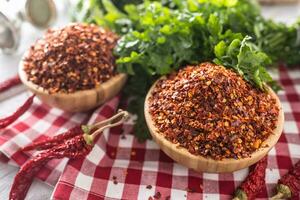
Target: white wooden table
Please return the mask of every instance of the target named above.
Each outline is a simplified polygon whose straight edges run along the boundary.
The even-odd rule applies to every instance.
[[[42,31],[37,30],[32,27],[27,23],[24,23],[22,29],[22,36],[21,45],[19,51],[14,55],[6,56],[8,55],[0,55],[0,82],[16,74],[17,72],[17,66],[22,54],[30,45],[33,42],[42,34]],[[297,16],[300,16],[300,5],[287,5],[285,6],[264,6],[262,10],[265,17],[275,19],[273,20],[289,23],[295,22]],[[14,177],[18,171],[18,167],[12,166],[5,163],[0,162],[0,199],[3,200],[8,199],[9,191]],[[53,188],[49,186],[42,182],[35,180],[29,191],[26,199],[33,200],[45,200],[50,198]],[[11,98],[0,102],[0,117],[6,115],[14,110],[25,98],[24,92]],[[61,0],[55,0],[58,5],[58,14],[59,12],[58,21],[54,26],[60,26],[64,24],[68,23],[68,18],[64,9],[63,5],[61,5]],[[24,0],[11,0],[9,5],[3,5],[6,4],[4,0],[0,0],[0,10],[5,9],[9,9],[13,12],[21,5]]]

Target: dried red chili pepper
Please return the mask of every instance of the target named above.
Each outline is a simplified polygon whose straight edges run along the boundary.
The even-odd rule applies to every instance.
[[[300,161],[298,161],[294,166],[293,168],[289,170],[289,172],[282,177],[278,182],[277,188],[277,194],[271,198],[274,199],[272,200],[291,198],[292,199],[299,199],[300,189]]]
[[[6,117],[2,119],[0,119],[0,129],[7,127],[9,125],[15,121],[28,110],[31,105],[32,105],[34,97],[36,96],[34,95],[32,95],[32,96],[28,98],[22,106],[17,109],[17,111],[16,111],[10,116]]]
[[[74,159],[86,156],[92,149],[96,140],[99,135],[104,129],[115,126],[119,125],[125,121],[128,117],[128,113],[124,111],[117,114],[109,119],[93,125],[91,126],[85,126],[81,127],[82,131],[78,131],[78,126],[65,133],[54,137],[51,139],[47,139],[48,142],[45,141],[40,143],[38,147],[44,149],[44,150],[37,155],[26,162],[21,168],[14,180],[14,182],[10,192],[10,200],[17,200],[24,199],[30,186],[32,183],[34,176],[38,173],[42,166],[52,159],[57,159],[66,157]],[[85,134],[75,135],[80,132]],[[59,138],[62,139],[60,143],[58,140]],[[33,144],[31,148],[36,148]],[[69,137],[73,135],[73,137]]]
[[[9,80],[3,81],[5,82],[0,83],[0,92],[3,92],[11,88],[12,87],[13,87],[20,84],[21,82],[21,81],[18,75],[17,75],[13,77],[8,79]]]
[[[28,151],[36,149],[37,150],[44,150],[50,148],[54,146],[65,142],[66,140],[71,138],[75,136],[83,134],[83,131],[81,127],[79,126],[77,126],[63,133],[50,138],[48,138],[42,141],[35,142],[29,145],[24,147],[25,148],[20,149],[20,151]]]
[[[88,154],[92,150],[92,145],[88,145],[85,141],[83,135],[78,135],[68,140],[64,143],[47,150],[43,151],[34,157],[29,160],[23,165],[18,173],[15,178],[11,189],[10,196],[9,200],[17,200],[24,199],[29,188],[33,180],[35,175],[38,173],[42,166],[52,159],[56,158],[57,159],[65,157],[74,159],[77,158],[82,157]]]
[[[263,157],[259,162],[252,166],[251,165],[249,174],[245,180],[239,187],[236,191],[235,193],[234,200],[252,200],[261,192],[263,187],[265,183],[265,173],[267,165],[267,157]]]

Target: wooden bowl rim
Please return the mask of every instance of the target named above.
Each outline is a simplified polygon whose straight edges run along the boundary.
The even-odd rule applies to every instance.
[[[149,99],[152,95],[151,93],[158,82],[159,81],[166,78],[166,76],[163,76],[154,83],[149,90],[145,99],[144,110],[146,122],[148,126],[150,132],[153,137],[158,140],[162,141],[166,145],[173,151],[174,151],[182,156],[185,156],[192,160],[194,160],[198,162],[202,162],[218,164],[238,164],[241,162],[249,162],[257,157],[261,157],[268,153],[271,149],[277,142],[282,133],[284,119],[284,115],[281,103],[278,97],[270,87],[269,90],[270,94],[274,97],[279,108],[279,112],[276,129],[274,129],[273,134],[268,137],[265,141],[264,140],[261,146],[269,145],[266,147],[260,147],[259,149],[252,153],[250,157],[238,159],[230,158],[225,158],[221,160],[216,160],[199,155],[194,155],[190,153],[187,149],[182,147],[178,147],[178,144],[175,144],[165,138],[158,130],[155,125],[149,112],[149,107],[148,103]]]
[[[28,81],[26,72],[23,69],[23,65],[24,61],[23,60],[26,54],[24,54],[24,55],[19,63],[18,71],[20,79],[25,86],[26,86],[35,93],[41,95],[50,95],[54,97],[63,97],[61,98],[70,97],[74,98],[84,95],[94,94],[95,91],[101,91],[105,86],[115,82],[124,78],[127,78],[127,74],[123,73],[118,73],[116,74],[106,81],[102,83],[98,86],[94,88],[90,89],[76,91],[71,93],[56,93],[50,94],[47,90],[40,86],[30,81]]]

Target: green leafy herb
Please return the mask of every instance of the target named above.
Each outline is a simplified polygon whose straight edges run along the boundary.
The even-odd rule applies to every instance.
[[[93,0],[85,1],[81,0],[77,8],[80,12],[76,15],[79,20],[108,27],[118,33],[121,37],[115,49],[117,60],[118,71],[128,73],[130,77],[125,89],[126,95],[133,98],[129,106],[130,111],[138,115],[135,132],[139,139],[143,140],[149,137],[143,114],[145,96],[150,86],[159,76],[168,74],[187,64],[193,64],[211,60],[234,70],[241,75],[249,82],[261,90],[265,90],[267,85],[276,90],[280,88],[267,71],[266,67],[273,65],[278,61],[285,61],[289,64],[295,64],[300,63],[300,42],[297,31],[300,26],[300,22],[290,26],[265,19],[261,16],[259,6],[255,1],[247,0],[188,0],[184,1],[176,0],[151,1],[147,0],[141,3],[131,2],[127,4],[117,5],[111,0]]]

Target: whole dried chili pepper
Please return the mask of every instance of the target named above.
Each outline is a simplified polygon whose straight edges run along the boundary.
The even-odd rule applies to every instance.
[[[8,79],[9,80],[3,81],[5,82],[0,83],[0,92],[3,92],[11,88],[12,87],[13,87],[20,84],[21,82],[21,81],[18,75],[17,75],[13,77]]]
[[[29,145],[24,147],[25,148],[20,149],[20,151],[28,151],[36,149],[37,150],[44,150],[52,147],[59,144],[63,143],[67,140],[73,137],[84,133],[81,127],[79,126],[77,126],[63,133],[50,138],[48,138],[42,141],[35,142]]]
[[[21,168],[14,180],[14,182],[10,192],[10,200],[20,200],[24,199],[31,184],[35,176],[39,171],[46,163],[52,159],[57,159],[66,157],[74,159],[86,156],[92,149],[96,140],[100,133],[102,133],[104,129],[119,125],[125,121],[129,116],[126,111],[122,111],[117,114],[109,119],[90,126],[83,126],[82,129],[83,134],[76,135],[60,142],[60,144],[58,140],[53,140],[54,146],[44,143],[48,148],[41,146],[39,148],[46,148],[37,155],[26,162]],[[66,136],[66,134],[60,134],[62,138]],[[73,132],[74,132],[78,129],[74,127]],[[71,130],[67,136],[71,135]],[[60,136],[56,136],[55,135],[56,139]]]
[[[2,119],[0,119],[0,129],[7,127],[9,125],[15,121],[28,110],[31,105],[32,105],[34,97],[36,96],[34,95],[33,95],[27,99],[24,104],[20,107],[11,115]]]
[[[276,188],[277,190],[277,194],[271,198],[274,200],[281,199],[285,199],[289,198],[294,199],[299,199],[300,189],[300,161],[298,161],[294,166],[293,168],[289,170],[289,172],[282,177],[278,182],[278,184]]]
[[[236,200],[253,200],[262,190],[263,186],[265,183],[265,173],[267,165],[267,157],[263,157],[259,162],[254,165],[251,166],[249,174],[246,179],[239,187],[236,191],[233,199]]]
[[[16,176],[14,180],[10,194],[10,200],[19,200],[24,199],[29,188],[33,180],[35,175],[38,173],[42,166],[52,159],[56,158],[57,159],[65,157],[70,158],[77,158],[82,157],[88,154],[92,150],[92,145],[87,145],[82,135],[78,135],[66,141],[66,143],[58,145],[53,148],[43,151],[37,155],[26,162],[21,168],[19,172]]]

